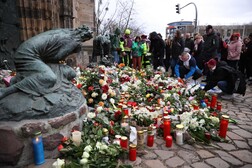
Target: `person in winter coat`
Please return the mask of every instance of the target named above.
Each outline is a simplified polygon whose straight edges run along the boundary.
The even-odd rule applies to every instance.
[[[162,38],[154,31],[155,32],[150,33],[149,38],[151,42],[150,49],[150,50],[152,54],[153,62],[153,67],[155,71],[157,69],[157,67],[162,66],[164,67],[164,52],[165,44]]]
[[[206,28],[206,35],[204,37],[204,45],[203,49],[204,63],[208,62],[211,58],[216,58],[217,56],[217,50],[219,46],[219,39],[214,30],[212,26],[210,25],[209,24]]]
[[[217,86],[221,89],[224,94],[224,95],[220,96],[224,99],[232,99],[233,97],[233,92],[235,85],[235,83],[233,79],[233,75],[225,68],[222,67],[228,66],[226,62],[222,61],[218,62],[214,59],[210,59],[206,64],[209,69],[211,73],[208,78],[206,86],[204,88],[205,91],[207,91]]]
[[[124,64],[127,66],[131,67],[132,65],[131,52],[132,42],[132,38],[130,36],[131,32],[128,28],[127,30],[126,28],[125,33],[123,37],[124,39],[124,50],[125,54],[122,59],[123,59]]]
[[[202,70],[204,66],[203,61],[203,55],[202,55],[204,44],[203,37],[200,35],[196,35],[195,38],[194,44],[194,48],[192,54],[193,57],[195,58],[197,66],[198,66],[198,68]]]
[[[230,42],[228,45],[228,52],[227,61],[228,65],[234,68],[234,69],[238,69],[238,63],[240,59],[240,56],[242,47],[242,43],[240,39],[240,35],[239,33],[235,33],[231,35]]]
[[[136,69],[141,70],[142,66],[141,59],[142,61],[142,57],[144,46],[140,41],[140,36],[136,36],[135,40],[132,44],[132,53],[133,59],[132,57],[133,64],[133,68]]]
[[[190,33],[186,33],[185,38],[185,48],[189,48],[190,50],[190,54],[192,54],[194,47],[194,40],[191,38]]]
[[[192,77],[193,80],[196,80],[202,76],[201,70],[197,67],[196,62],[196,61],[189,53],[190,50],[186,48],[185,47],[185,51],[179,57],[179,59],[176,64],[175,69],[175,73],[177,77],[184,80],[185,82],[188,78]]]
[[[248,84],[251,85],[252,83],[252,65],[251,67],[252,63],[252,33],[249,34],[249,39],[250,39],[247,45],[247,56],[248,54],[247,62],[249,66],[248,67],[247,71],[248,71],[247,75],[248,75],[247,77],[249,80]]]
[[[119,59],[120,45],[120,41],[119,36],[121,33],[120,29],[116,28],[115,32],[113,33],[115,34],[110,35],[110,39],[111,43],[110,41],[111,47],[111,53],[114,57],[114,64],[116,65],[118,64],[120,60]]]
[[[185,46],[183,38],[181,36],[181,32],[178,30],[177,30],[174,37],[172,42],[171,55],[172,55],[171,60],[171,66],[170,64],[172,71],[171,77],[172,75],[173,77],[175,73],[175,69],[174,69],[180,55],[181,55],[184,50],[184,46]]]

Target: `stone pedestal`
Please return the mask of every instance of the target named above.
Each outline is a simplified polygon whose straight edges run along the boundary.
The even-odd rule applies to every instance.
[[[47,119],[29,120],[23,120],[18,122],[12,121],[4,122],[0,122],[0,168],[15,168],[24,167],[33,163],[32,135],[36,131],[42,131],[44,149],[45,159],[53,159],[58,157],[59,153],[56,147],[61,143],[61,139],[65,136],[70,137],[71,131],[74,130],[81,130],[83,125],[83,120],[86,116],[86,112],[89,110],[86,104],[84,104],[77,110],[59,117]]]

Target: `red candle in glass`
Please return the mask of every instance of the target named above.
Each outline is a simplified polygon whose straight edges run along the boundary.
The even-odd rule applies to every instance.
[[[213,109],[216,107],[217,99],[217,94],[213,94],[212,96],[211,103],[210,107]]]
[[[211,138],[211,134],[209,132],[205,132],[205,135],[206,139],[210,140]]]
[[[126,136],[122,136],[121,139],[120,143],[121,147],[121,148],[126,149],[128,148],[128,138]]]
[[[194,110],[199,110],[199,106],[197,105],[193,105]]]
[[[168,111],[164,111],[163,114],[163,116],[168,116]]]
[[[123,106],[123,109],[122,110],[125,116],[128,116],[129,115],[129,111],[127,107],[128,106]]]
[[[217,102],[217,111],[221,111],[222,107],[221,102]]]
[[[172,135],[171,137],[170,135],[166,137],[166,147],[171,147],[172,145],[172,140],[173,142]]]
[[[229,120],[229,116],[225,115],[222,115],[220,122],[219,135],[220,137],[225,138],[226,138],[227,131],[228,127]]]
[[[154,135],[151,130],[150,132],[149,130],[147,138],[147,146],[152,147],[154,144]]]
[[[171,127],[170,122],[170,118],[171,117],[167,116],[162,117],[164,118],[163,127],[164,125],[163,130],[163,137],[165,141],[166,139],[166,138],[169,134],[170,136],[170,125]]]
[[[129,147],[129,160],[131,161],[135,161],[136,159],[137,152],[136,149],[136,145],[135,144],[131,144]]]

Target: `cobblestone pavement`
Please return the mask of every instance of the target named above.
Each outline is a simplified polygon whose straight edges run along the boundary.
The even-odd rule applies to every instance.
[[[177,145],[174,140],[171,148],[166,148],[164,139],[156,138],[154,146],[150,148],[146,147],[147,154],[137,157],[137,160],[133,162],[127,160],[126,163],[133,165],[134,168],[229,168],[252,168],[252,86],[249,86],[245,96],[235,95],[235,99],[231,101],[229,100],[222,100],[222,111],[227,112],[227,114],[238,122],[238,125],[229,124],[229,130],[227,134],[228,143],[224,143],[216,142],[212,141],[212,145],[208,146],[200,144],[195,144],[191,145],[187,144],[181,146]],[[47,159],[46,163],[40,166],[31,165],[27,168],[47,168],[51,166],[55,159]]]
[[[212,146],[208,146],[200,144],[195,144],[191,145],[185,144],[181,146],[177,145],[174,140],[172,148],[166,148],[164,140],[160,138],[156,139],[154,146],[146,149],[147,154],[137,158],[137,160],[133,162],[127,161],[127,163],[132,164],[134,168],[166,168],[164,167],[173,168],[177,167],[182,168],[226,168],[230,167],[237,168],[252,168],[252,86],[249,86],[245,96],[235,95],[235,99],[231,101],[229,100],[222,100],[222,111],[227,112],[227,114],[238,122],[238,125],[229,124],[229,130],[227,134],[228,143],[212,142]]]

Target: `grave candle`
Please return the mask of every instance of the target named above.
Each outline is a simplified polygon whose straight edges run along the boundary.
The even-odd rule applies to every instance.
[[[222,108],[222,106],[221,102],[217,102],[217,111],[219,111],[220,112]]]
[[[166,147],[171,147],[172,145],[172,140],[173,142],[172,136],[168,135],[166,138]]]
[[[219,135],[220,137],[225,138],[226,138],[226,135],[228,127],[229,120],[229,116],[225,115],[222,115],[220,122]]]
[[[79,131],[76,131],[72,132],[72,140],[76,146],[79,146],[81,142],[81,132]]]
[[[152,147],[154,143],[154,133],[153,135],[152,131],[148,131],[147,142],[147,146]]]
[[[217,94],[213,94],[212,96],[210,108],[215,109],[217,101]]]
[[[163,139],[165,140],[168,135],[170,135],[170,118],[171,117],[167,116],[162,117],[164,118],[164,121],[163,126],[164,124],[163,133]]]
[[[39,132],[41,131],[37,132],[34,134],[34,138],[32,138],[32,143],[33,147],[34,157],[35,165],[40,165],[44,163],[45,163],[44,154],[44,152],[43,145],[41,132]]]
[[[131,161],[135,161],[136,160],[136,156],[137,152],[136,149],[136,145],[135,144],[131,144],[129,147],[129,160]]]
[[[122,136],[121,139],[120,143],[121,147],[121,148],[126,149],[128,148],[128,138],[126,136]]]

